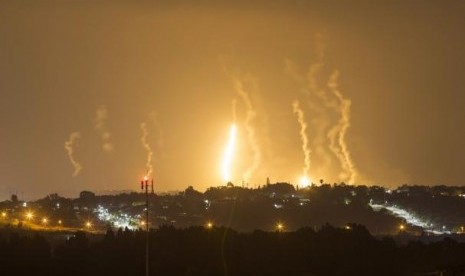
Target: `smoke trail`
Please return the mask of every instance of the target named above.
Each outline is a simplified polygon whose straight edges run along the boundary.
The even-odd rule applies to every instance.
[[[239,95],[242,99],[246,108],[246,112],[245,129],[248,135],[248,140],[250,144],[253,154],[253,161],[251,165],[247,169],[243,176],[245,182],[250,181],[252,175],[256,171],[260,164],[262,160],[262,155],[256,135],[255,129],[252,124],[252,122],[256,116],[256,112],[251,102],[250,96],[245,90],[241,81],[237,80],[235,82],[235,87]]]
[[[109,131],[107,129],[105,123],[108,117],[108,111],[105,105],[103,105],[98,108],[96,112],[96,116],[94,122],[94,127],[97,132],[100,136],[102,141],[102,149],[106,152],[111,152],[114,150],[114,146],[111,140],[111,135]]]
[[[297,115],[297,119],[300,126],[300,135],[302,142],[302,148],[304,155],[304,162],[303,177],[307,178],[309,173],[311,162],[310,158],[311,152],[310,148],[309,147],[309,140],[306,131],[307,127],[307,123],[305,121],[304,114],[301,108],[300,109],[299,101],[295,100],[292,105],[293,107],[293,112]]]
[[[330,151],[332,152],[327,143],[327,129],[330,123],[330,119],[328,115],[328,98],[324,95],[325,91],[320,89],[318,85],[317,76],[320,72],[324,64],[321,62],[311,64],[308,73],[304,76],[299,73],[299,68],[290,59],[285,59],[285,73],[291,77],[294,81],[300,85],[300,92],[305,98],[304,105],[300,108],[306,111],[307,107],[313,119],[309,121],[312,131],[312,137],[307,138],[313,150],[312,157],[319,161],[312,166],[313,174],[317,173],[321,174],[326,170],[331,167],[332,160]],[[322,56],[322,54],[318,54],[318,56]]]
[[[335,151],[344,169],[346,174],[348,174],[348,183],[354,183],[357,175],[356,169],[346,142],[346,137],[347,131],[350,126],[351,104],[351,100],[345,98],[342,94],[338,89],[338,80],[339,74],[336,70],[330,77],[328,82],[328,86],[335,97],[338,99],[339,103],[338,110],[339,108],[340,118],[338,122],[328,133],[328,137],[331,142],[332,148],[336,148],[336,141],[339,149]]]
[[[74,132],[70,134],[68,141],[66,141],[64,145],[66,152],[67,150],[68,157],[74,169],[73,176],[74,177],[78,175],[82,169],[82,167],[80,163],[75,160],[74,155],[74,146],[77,141],[77,140],[81,138],[81,134],[78,132]]]
[[[150,145],[147,141],[147,139],[148,133],[146,124],[145,122],[140,125],[142,132],[141,140],[142,146],[146,149],[147,153],[147,159],[146,166],[147,172],[146,176],[149,177],[152,175],[153,169],[152,161],[153,153],[152,149]]]

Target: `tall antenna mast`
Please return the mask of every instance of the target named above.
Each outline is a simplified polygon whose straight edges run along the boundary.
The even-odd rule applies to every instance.
[[[149,208],[148,191],[149,186],[150,184],[151,188],[152,195],[154,192],[153,183],[153,177],[151,180],[149,185],[149,179],[147,174],[142,181],[141,179],[141,189],[144,190],[145,188],[146,202],[145,214],[146,236],[146,276],[149,276],[149,229],[150,231],[149,224]]]

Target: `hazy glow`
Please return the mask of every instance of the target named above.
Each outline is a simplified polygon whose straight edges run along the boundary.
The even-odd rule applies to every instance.
[[[232,169],[231,166],[235,147],[236,139],[236,132],[237,132],[235,124],[232,124],[230,129],[229,136],[229,140],[225,150],[224,157],[222,165],[222,169],[223,179],[226,182],[230,182],[232,179],[232,172],[231,174]]]

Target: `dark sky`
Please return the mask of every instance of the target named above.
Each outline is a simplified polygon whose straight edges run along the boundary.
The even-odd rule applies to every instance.
[[[84,188],[96,191],[138,189],[138,181],[146,172],[148,154],[141,141],[141,123],[145,123],[146,141],[153,153],[152,165],[157,191],[181,190],[191,185],[200,190],[224,184],[221,167],[230,126],[233,122],[232,101],[236,101],[237,140],[230,169],[233,182],[239,184],[243,180],[252,186],[264,183],[268,175],[271,180],[297,182],[305,165],[299,125],[291,104],[297,99],[304,115],[310,160],[309,175],[315,182],[322,178],[329,182],[349,181],[349,167],[354,169],[354,183],[395,187],[403,183],[463,185],[465,127],[463,121],[465,117],[465,1],[194,1],[109,1],[35,1],[0,0],[0,199],[16,192],[28,198],[37,198],[53,192],[74,197]],[[71,146],[74,160],[83,168],[76,173],[64,145],[75,131],[75,143]],[[338,74],[337,89],[327,83]],[[345,105],[347,118],[343,120],[341,110]]]

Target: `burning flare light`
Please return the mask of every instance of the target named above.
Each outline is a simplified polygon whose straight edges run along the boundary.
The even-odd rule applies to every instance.
[[[232,124],[230,128],[229,136],[229,140],[225,150],[223,162],[222,167],[223,180],[226,182],[230,182],[232,179],[231,167],[234,151],[236,140],[236,134],[237,130],[235,124]]]

